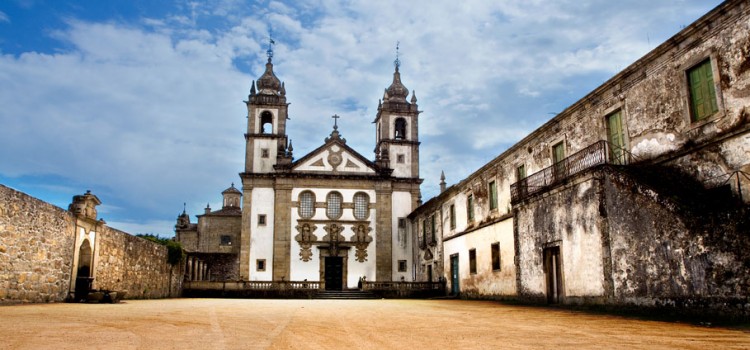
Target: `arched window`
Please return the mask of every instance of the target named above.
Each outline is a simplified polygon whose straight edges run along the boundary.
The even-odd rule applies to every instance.
[[[397,118],[395,121],[395,139],[405,139],[406,137],[406,120],[403,118]]]
[[[354,215],[355,219],[362,220],[366,219],[369,215],[369,196],[365,193],[359,192],[354,195]]]
[[[265,111],[261,113],[260,118],[260,133],[273,133],[273,117],[272,113],[268,111]]]
[[[315,195],[310,191],[303,191],[299,196],[299,209],[298,207],[300,217],[304,219],[308,219],[313,217],[315,212]]]
[[[342,213],[342,195],[337,192],[332,192],[327,195],[327,208],[326,213],[329,219],[337,219],[341,217]]]

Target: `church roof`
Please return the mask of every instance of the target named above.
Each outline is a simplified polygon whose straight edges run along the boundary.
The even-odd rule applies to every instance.
[[[242,209],[239,207],[231,206],[227,206],[229,207],[224,207],[221,209],[204,214],[200,215],[196,215],[199,217],[204,216],[241,216],[242,214]]]
[[[227,194],[234,193],[242,195],[242,192],[235,188],[233,183],[232,183],[230,188],[225,189],[227,190],[222,191],[222,195]]]
[[[397,65],[394,72],[392,84],[386,89],[383,99],[386,101],[401,101],[405,102],[407,97],[410,91],[405,87],[401,81],[400,76],[398,65]]]

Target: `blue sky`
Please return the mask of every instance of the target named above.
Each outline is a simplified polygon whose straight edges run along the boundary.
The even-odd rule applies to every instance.
[[[715,0],[560,1],[556,0],[472,1],[336,1],[146,0],[110,1],[2,0],[0,8],[0,183],[66,208],[72,196],[90,190],[103,201],[99,213],[111,226],[131,232],[169,235],[185,201],[190,215],[200,214],[207,203],[217,209],[221,203],[220,192],[238,180],[244,159],[245,104],[251,81],[263,74],[269,27],[276,41],[274,61],[276,75],[285,82],[290,109],[288,128],[297,159],[319,146],[332,129],[331,115],[338,113],[340,130],[350,146],[372,160],[375,131],[372,124],[379,99],[392,78],[396,42],[400,42],[402,82],[416,94],[421,111],[420,122],[422,192],[425,200],[438,193],[440,170],[445,170],[448,184],[458,182],[527,134],[720,3]]]

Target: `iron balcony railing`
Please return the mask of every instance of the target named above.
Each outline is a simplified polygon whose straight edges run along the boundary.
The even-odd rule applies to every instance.
[[[606,163],[623,165],[630,163],[632,159],[632,155],[624,149],[619,147],[610,147],[609,143],[603,140],[595,143],[551,166],[529,176],[515,183],[510,186],[511,198],[511,203],[514,204],[528,197],[560,182],[569,177],[592,167]]]

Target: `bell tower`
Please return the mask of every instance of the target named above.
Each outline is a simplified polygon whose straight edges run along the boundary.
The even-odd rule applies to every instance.
[[[286,122],[288,118],[285,85],[274,74],[272,61],[273,53],[272,46],[275,42],[270,39],[267,54],[268,58],[264,74],[256,81],[252,82],[249,96],[246,102],[248,112],[247,116],[248,120],[246,138],[246,154],[245,173],[269,173],[274,172],[276,167],[291,164],[292,157],[289,143],[286,133]]]
[[[419,156],[418,117],[420,113],[418,109],[416,96],[412,91],[411,100],[407,102],[408,90],[401,81],[399,69],[400,63],[398,56],[398,44],[397,46],[397,55],[394,64],[395,69],[391,85],[385,90],[383,98],[379,103],[375,121],[376,127],[376,161],[379,165],[393,169],[392,176],[399,178],[419,178]]]

